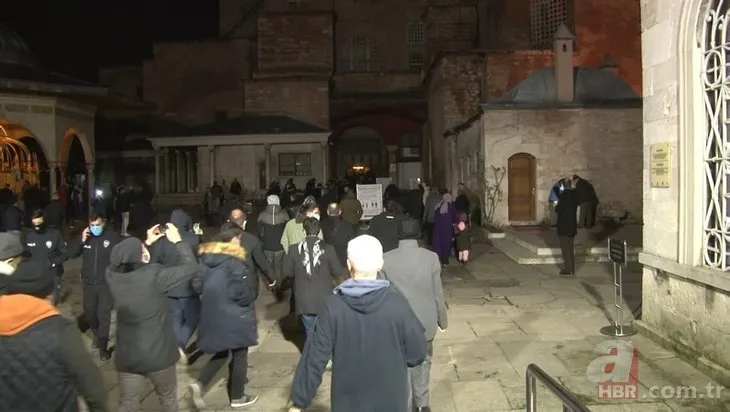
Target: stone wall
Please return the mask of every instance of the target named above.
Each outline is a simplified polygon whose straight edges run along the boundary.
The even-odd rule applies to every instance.
[[[693,99],[691,93],[677,99],[680,88],[680,58],[689,60],[695,40],[695,21],[689,21],[689,15],[694,14],[702,25],[702,18],[697,12],[702,2],[686,0],[644,0],[642,4],[642,60],[644,71],[644,171],[643,175],[645,224],[643,228],[644,252],[639,259],[643,263],[642,318],[637,324],[643,332],[675,350],[689,362],[726,385],[730,382],[730,353],[726,350],[730,345],[730,299],[726,273],[700,266],[704,210],[702,206],[697,207],[691,191],[702,192],[703,178],[681,182],[684,173],[702,175],[701,165],[703,157],[703,146],[692,153],[689,142],[705,137],[702,97]],[[657,143],[669,143],[671,147],[671,186],[667,188],[652,188],[650,182],[650,147]],[[685,75],[688,87],[701,87],[700,74],[691,71]],[[680,163],[681,150],[688,150],[686,163]],[[681,28],[685,24],[689,39],[681,39]],[[689,221],[700,220],[697,224],[684,225],[680,218]],[[685,132],[680,120],[686,122],[691,131]],[[686,132],[689,144],[680,144]],[[696,253],[687,252],[693,245],[697,246]],[[692,122],[699,126],[699,130],[692,129]],[[692,108],[699,112],[696,120]],[[683,185],[687,193],[679,192]],[[678,50],[688,53],[680,56]]]
[[[277,77],[271,78],[257,78],[247,81],[245,85],[245,105],[247,112],[268,111],[283,112],[296,116],[325,128],[329,128],[329,78],[313,78],[301,77],[297,78]]]
[[[328,12],[294,12],[290,13],[283,12],[261,14],[258,19],[258,71],[307,72],[311,71],[330,73],[333,69],[333,42],[334,37],[333,14]]]
[[[528,153],[536,158],[536,214],[538,222],[549,216],[547,201],[552,184],[559,178],[577,174],[583,177],[594,185],[601,203],[599,214],[603,210],[618,218],[628,210],[631,217],[641,220],[642,212],[642,191],[641,180],[642,158],[642,114],[640,109],[547,109],[543,110],[487,110],[484,116],[485,170],[490,171],[492,166],[507,168],[509,158],[518,153]],[[508,219],[508,175],[502,183],[503,200],[496,208],[494,219],[499,223],[506,223]]]
[[[100,84],[109,87],[115,92],[126,96],[137,97],[142,97],[142,90],[143,78],[141,66],[127,66],[125,67],[119,67],[103,68],[99,70],[98,76]]]
[[[424,15],[424,21],[427,27],[426,32],[426,63],[431,62],[439,52],[448,51],[464,51],[476,48],[478,44],[478,19],[477,8],[473,5],[453,5],[451,6],[440,6],[428,7]]]

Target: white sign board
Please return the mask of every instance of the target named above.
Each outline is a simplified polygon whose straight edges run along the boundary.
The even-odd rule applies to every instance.
[[[368,185],[356,185],[356,196],[362,206],[363,211],[362,220],[369,220],[373,217],[383,212],[383,189],[381,184],[370,184]]]

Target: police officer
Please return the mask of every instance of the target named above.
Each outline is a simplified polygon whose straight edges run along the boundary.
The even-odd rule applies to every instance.
[[[83,285],[83,310],[87,323],[94,335],[94,347],[99,349],[99,356],[102,361],[108,360],[110,356],[108,345],[113,300],[105,278],[105,272],[110,262],[110,255],[113,247],[123,239],[119,234],[110,230],[105,230],[106,223],[104,218],[97,214],[92,214],[89,219],[89,226],[85,228],[80,237],[70,242],[67,248],[69,257],[75,257],[82,256],[81,278]]]
[[[25,249],[29,254],[28,260],[40,263],[50,269],[54,274],[54,286],[52,297],[54,306],[60,304],[61,294],[61,277],[64,273],[62,264],[66,259],[66,246],[62,236],[61,232],[53,228],[46,227],[44,210],[40,209],[36,209],[31,216],[32,230],[27,233]]]

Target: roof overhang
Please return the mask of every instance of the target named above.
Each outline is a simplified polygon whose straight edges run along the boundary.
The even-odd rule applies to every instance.
[[[283,144],[308,144],[317,143],[326,144],[331,134],[331,132],[325,133],[280,134],[222,135],[202,136],[149,137],[147,139],[155,148],[168,147],[212,146],[266,145]]]

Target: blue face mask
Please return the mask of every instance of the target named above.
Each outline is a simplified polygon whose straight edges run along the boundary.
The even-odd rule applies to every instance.
[[[93,225],[89,227],[90,231],[93,236],[100,236],[103,232],[104,229],[103,226],[101,226]]]

